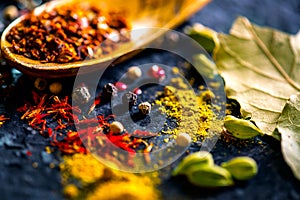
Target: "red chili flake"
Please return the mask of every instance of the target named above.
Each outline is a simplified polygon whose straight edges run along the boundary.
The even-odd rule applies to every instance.
[[[153,133],[148,131],[137,130],[133,130],[135,131],[131,134],[134,135],[136,137],[143,138],[147,138],[157,136],[157,133]]]
[[[32,152],[28,150],[26,152],[27,157],[28,156],[32,156]]]
[[[53,130],[51,128],[47,128],[48,137],[52,137],[53,134]]]
[[[83,7],[76,4],[65,6],[61,6],[57,8],[46,10],[37,15],[33,11],[24,16],[24,20],[12,28],[5,38],[12,44],[12,49],[15,53],[20,54],[31,59],[39,60],[42,62],[51,62],[64,63],[78,61],[98,57],[110,53],[117,48],[120,43],[128,42],[130,39],[129,31],[131,27],[122,14],[124,13],[110,12],[105,17],[102,11],[90,5]]]
[[[117,82],[113,85],[115,85],[119,91],[123,91],[127,89],[127,85],[125,83],[121,82]]]
[[[25,112],[29,109],[30,105],[29,106],[26,102],[24,105],[16,109],[18,112],[24,113]]]
[[[89,110],[88,113],[89,114],[94,110],[97,105],[100,105],[101,101],[101,96],[97,96],[99,97],[96,97],[92,105],[91,105]]]
[[[69,131],[66,136],[62,141],[57,141],[56,136],[55,134],[51,143],[51,145],[58,147],[59,150],[63,153],[67,154],[82,153],[88,153],[88,151],[84,146],[82,141],[77,131]]]
[[[50,137],[51,141],[51,145],[57,147],[63,154],[87,153],[89,149],[102,149],[100,153],[106,156],[112,156],[112,152],[113,146],[117,146],[125,151],[125,158],[131,167],[134,163],[134,157],[138,147],[143,143],[146,147],[144,152],[150,152],[151,150],[148,144],[144,141],[143,137],[154,137],[156,134],[150,132],[138,130],[134,131],[132,134],[127,132],[120,134],[113,134],[109,129],[110,121],[116,117],[113,115],[106,116],[100,115],[95,118],[79,120],[78,114],[80,113],[80,109],[72,106],[68,103],[68,97],[61,98],[57,96],[49,96],[45,95],[43,96],[34,96],[35,105],[26,104],[19,110],[24,112],[21,119],[27,120],[29,125],[39,130],[42,135]],[[74,126],[75,122],[77,131],[71,131]],[[111,142],[105,142],[104,137]],[[52,125],[48,124],[49,120]],[[52,124],[56,122],[56,126]],[[88,150],[85,146],[87,144]]]
[[[74,113],[81,113],[80,109],[76,107],[72,107],[68,102],[68,97],[63,98],[61,99],[57,96],[52,96],[48,97],[47,95],[39,96],[35,93],[33,93],[33,99],[36,105],[32,105],[26,104],[22,107],[17,110],[25,112],[21,117],[22,120],[27,120],[30,126],[39,130],[41,134],[45,135],[47,132],[46,136],[51,137],[52,133],[47,125],[47,119],[50,117],[58,122],[58,126],[54,129],[63,129],[72,124],[73,125]]]
[[[54,130],[62,130],[67,128],[67,124],[64,124],[62,121],[62,119],[58,119],[57,121],[58,125],[56,126]]]
[[[147,149],[143,149],[145,150],[142,152],[147,153],[151,152],[152,149],[154,145],[152,144],[154,143],[150,143],[146,148]]]
[[[4,115],[0,115],[0,128],[4,123],[5,121],[9,119],[10,118],[6,118]]]
[[[152,77],[153,77],[157,79],[162,80],[164,79],[166,75],[165,74],[165,70],[159,66],[158,65],[154,65],[150,68],[149,73]]]
[[[41,101],[43,97],[39,95],[38,94],[37,92],[33,91],[32,92],[32,97],[35,104],[39,104]]]

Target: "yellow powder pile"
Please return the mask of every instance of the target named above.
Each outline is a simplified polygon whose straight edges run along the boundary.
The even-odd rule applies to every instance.
[[[151,181],[141,177],[136,176],[131,174],[131,176],[124,176],[124,180],[120,180],[110,181],[104,184],[99,185],[94,192],[93,192],[86,198],[89,200],[135,200],[139,199],[148,200],[159,199],[158,193],[154,190]]]
[[[155,102],[155,104],[159,105],[162,113],[166,114],[166,117],[176,119],[177,123],[177,127],[172,129],[173,128],[167,128],[169,129],[161,132],[163,133],[176,135],[180,133],[188,133],[192,137],[193,141],[197,141],[200,138],[208,135],[208,129],[216,128],[213,124],[216,117],[215,113],[211,110],[211,105],[206,102],[214,95],[211,91],[204,91],[199,95],[195,94],[194,90],[189,87],[183,80],[180,76],[175,78],[171,79],[171,86],[165,86],[163,94],[158,93],[159,98]]]
[[[155,188],[156,182],[152,180],[150,176],[146,175],[140,175],[122,172],[120,171],[114,170],[100,163],[95,157],[90,154],[75,154],[71,156],[63,156],[64,162],[60,166],[62,174],[62,182],[64,186],[64,194],[70,199],[88,199],[115,200],[119,199],[130,200],[143,199],[147,200],[154,199],[160,199],[159,191]],[[74,183],[74,179],[80,182],[76,186]]]

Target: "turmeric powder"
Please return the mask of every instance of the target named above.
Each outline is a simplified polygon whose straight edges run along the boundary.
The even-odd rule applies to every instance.
[[[69,199],[87,199],[91,200],[95,199],[108,200],[125,199],[129,200],[134,199],[140,199],[142,196],[144,200],[156,199],[160,199],[160,195],[158,191],[155,187],[158,182],[154,176],[133,174],[114,170],[104,165],[100,162],[91,154],[74,154],[74,155],[63,156],[64,161],[60,166],[62,174],[62,182],[65,186],[64,193]],[[77,183],[77,190],[74,182]]]
[[[215,126],[214,124],[216,120],[216,114],[213,112],[211,104],[207,103],[209,97],[213,97],[213,93],[210,91],[204,91],[200,94],[196,95],[193,89],[188,86],[181,77],[176,77],[171,79],[171,86],[165,86],[163,94],[158,93],[158,98],[154,103],[160,106],[161,112],[165,114],[170,119],[175,119],[177,123],[177,128],[169,128],[166,130],[160,131],[164,134],[172,134],[176,136],[180,133],[184,132],[189,134],[194,142],[208,135],[208,129],[219,129],[217,125]]]

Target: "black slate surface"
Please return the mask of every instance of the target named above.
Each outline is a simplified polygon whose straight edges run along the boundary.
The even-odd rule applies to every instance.
[[[37,133],[27,128],[25,122],[20,121],[20,113],[16,112],[18,105],[22,98],[28,96],[28,90],[30,83],[28,78],[24,78],[25,82],[21,80],[21,84],[18,84],[17,91],[4,89],[0,89],[0,114],[4,114],[10,118],[0,129],[0,199],[63,199],[61,192],[60,177],[60,173],[57,166],[60,160],[60,153],[58,152],[51,154],[51,158],[45,156],[44,152],[45,146],[49,145],[49,140],[41,136]],[[219,140],[215,148],[211,151],[217,164],[232,157],[239,155],[247,155],[251,156],[258,162],[259,168],[259,174],[251,180],[245,183],[238,183],[235,187],[219,190],[212,190],[202,189],[192,186],[182,177],[164,180],[160,188],[165,199],[177,199],[181,200],[198,199],[300,199],[300,182],[294,178],[291,171],[284,161],[280,149],[280,143],[270,138],[264,137],[258,138],[252,143],[245,144],[237,141],[229,143]],[[184,26],[199,22],[215,30],[222,32],[227,32],[235,18],[240,15],[248,17],[251,21],[260,25],[264,25],[276,28],[286,32],[295,34],[300,28],[300,0],[214,0],[177,29],[181,31]],[[133,64],[152,62],[162,62],[169,65],[178,65],[177,61],[172,59],[166,54],[157,54],[149,52],[145,52],[122,65],[127,66]],[[49,167],[49,160],[57,165],[53,169]],[[38,164],[37,168],[32,166]],[[6,96],[12,96],[10,99]]]

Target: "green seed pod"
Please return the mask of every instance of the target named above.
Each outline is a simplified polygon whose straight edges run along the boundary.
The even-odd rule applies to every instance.
[[[211,53],[213,50],[219,46],[219,40],[217,34],[217,32],[213,30],[198,23],[196,23],[191,27],[186,27],[184,31],[187,34],[194,39],[206,49],[204,50],[206,50]]]
[[[226,115],[224,119],[224,125],[228,132],[233,136],[240,139],[248,139],[258,135],[262,135],[263,134],[261,130],[254,125],[251,121],[247,120],[240,119],[230,115]]]
[[[244,156],[240,157],[237,157],[230,160],[221,164],[221,166],[229,171],[236,180],[248,180],[255,176],[256,175],[258,170],[257,167],[256,161],[249,157]]]
[[[211,166],[205,165],[199,166],[201,167],[195,166],[191,167],[188,171],[187,176],[190,182],[195,185],[203,187],[223,187],[230,186],[234,184],[232,177],[229,171],[224,168],[221,167],[216,165]]]
[[[213,157],[212,156],[209,152],[204,151],[200,151],[191,154],[185,157],[174,170],[172,173],[173,176],[181,174],[187,174],[187,173],[189,170],[189,168],[194,167],[199,168],[203,165],[212,166],[214,165]]]

